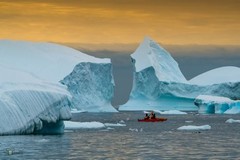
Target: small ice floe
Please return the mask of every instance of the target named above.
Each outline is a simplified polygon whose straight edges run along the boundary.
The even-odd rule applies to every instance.
[[[192,123],[194,121],[184,121],[187,123]]]
[[[39,140],[35,140],[35,142],[44,143],[45,143],[50,141],[47,139],[41,139]]]
[[[6,150],[6,154],[9,155],[13,155],[14,151],[14,148],[7,148]]]
[[[125,127],[127,125],[125,124],[119,123],[113,124],[115,123],[105,123],[103,124],[107,127]]]
[[[153,111],[161,114],[171,114],[184,115],[188,113],[177,110],[173,110],[163,111],[155,110]]]
[[[177,130],[188,130],[192,131],[193,130],[210,130],[211,128],[211,126],[210,125],[206,125],[198,126],[189,125],[187,126],[183,126],[178,128]]]
[[[125,122],[126,121],[120,120],[119,123],[124,124]]]
[[[138,132],[138,129],[136,128],[129,128],[130,131],[134,132]]]
[[[77,113],[86,113],[88,111],[82,110],[78,110],[74,108],[70,110],[72,111],[71,112],[72,114]]]
[[[126,121],[129,121],[130,120],[129,116],[127,119],[126,117]]]
[[[143,128],[138,129],[136,128],[129,128],[129,131],[136,132],[143,132]]]
[[[240,120],[229,119],[225,121],[227,122],[225,123],[240,123]]]
[[[92,122],[78,122],[68,121],[64,121],[65,126],[65,130],[69,130],[80,129],[93,129],[104,128],[105,126],[103,123],[94,121]]]
[[[107,130],[114,130],[114,128],[108,127],[107,126]]]

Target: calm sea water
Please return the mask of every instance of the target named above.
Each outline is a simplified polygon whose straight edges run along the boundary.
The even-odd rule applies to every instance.
[[[68,132],[63,135],[44,136],[38,135],[10,136],[0,136],[0,159],[120,159],[194,159],[240,159],[240,123],[229,124],[224,122],[229,118],[240,119],[240,115],[197,115],[193,113],[186,115],[165,115],[168,121],[161,123],[143,123],[137,122],[137,119],[142,117],[144,113],[124,112],[119,113],[103,113],[95,114],[87,113],[77,114],[73,116],[73,121],[97,121],[105,123],[116,123],[122,120],[126,122],[127,127],[111,127],[114,129],[87,129]],[[205,125],[208,124],[213,128],[207,131],[178,131],[177,128],[186,125]]]

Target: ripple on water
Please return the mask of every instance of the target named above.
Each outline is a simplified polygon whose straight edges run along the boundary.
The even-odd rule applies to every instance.
[[[240,115],[194,115],[190,114],[186,115],[166,115],[168,121],[161,123],[140,123],[136,120],[144,115],[140,113],[124,112],[125,113],[103,114],[81,114],[81,118],[75,117],[74,121],[98,121],[102,123],[108,123],[117,124],[120,120],[125,120],[126,127],[114,127],[114,129],[86,129],[68,132],[63,135],[47,136],[35,136],[31,135],[25,136],[0,136],[0,155],[1,159],[145,159],[229,159],[237,159],[240,155],[240,140],[239,136],[240,128],[240,124],[228,124],[224,122],[229,118],[240,119]],[[186,125],[186,121],[192,121],[190,125],[202,125],[207,124],[211,125],[212,129],[207,131],[178,131],[177,128]],[[7,154],[6,149],[10,148],[13,149],[13,154]],[[140,130],[142,129],[142,132],[129,131],[129,128]],[[102,130],[108,130],[105,132]]]

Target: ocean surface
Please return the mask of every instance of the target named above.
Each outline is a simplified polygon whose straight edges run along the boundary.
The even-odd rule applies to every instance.
[[[0,136],[0,159],[69,159],[107,159],[112,160],[137,159],[141,160],[164,159],[222,159],[227,160],[236,159],[240,159],[240,123],[234,123],[230,124],[225,122],[228,118],[240,119],[240,115],[199,115],[193,112],[186,115],[161,115],[157,114],[158,117],[165,117],[169,119],[165,122],[159,123],[150,123],[137,122],[137,118],[141,118],[145,115],[141,112],[121,112],[119,113],[86,113],[74,114],[72,120],[75,121],[87,122],[96,121],[104,123],[117,123],[122,120],[127,125],[124,127],[116,127],[96,129],[84,129],[72,131],[68,131],[63,135],[53,135],[49,136],[35,135],[9,136]],[[202,131],[180,131],[176,128],[186,125],[208,125],[212,126],[210,130]]]

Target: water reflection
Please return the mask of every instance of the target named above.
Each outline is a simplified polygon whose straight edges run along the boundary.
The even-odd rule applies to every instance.
[[[100,129],[90,130],[90,129],[67,132],[63,135],[59,136],[35,136],[31,135],[25,136],[4,136],[0,137],[0,155],[1,159],[117,159],[189,159],[237,159],[240,155],[239,146],[240,148],[240,140],[239,138],[240,124],[228,124],[224,122],[231,117],[235,119],[240,119],[240,115],[211,115],[197,116],[195,115],[167,116],[168,121],[161,123],[140,123],[136,121],[142,115],[138,113],[120,113],[111,115],[107,114],[94,115],[94,120],[95,120],[105,123],[116,123],[123,119],[126,123],[127,127],[112,127],[115,128],[104,132]],[[177,128],[183,125],[187,125],[189,120],[194,121],[190,124],[196,125],[211,124],[212,129],[208,131],[178,131]],[[73,120],[80,121],[90,121],[89,116],[84,114],[79,117],[75,117]],[[138,129],[138,132],[129,130],[130,129]]]

